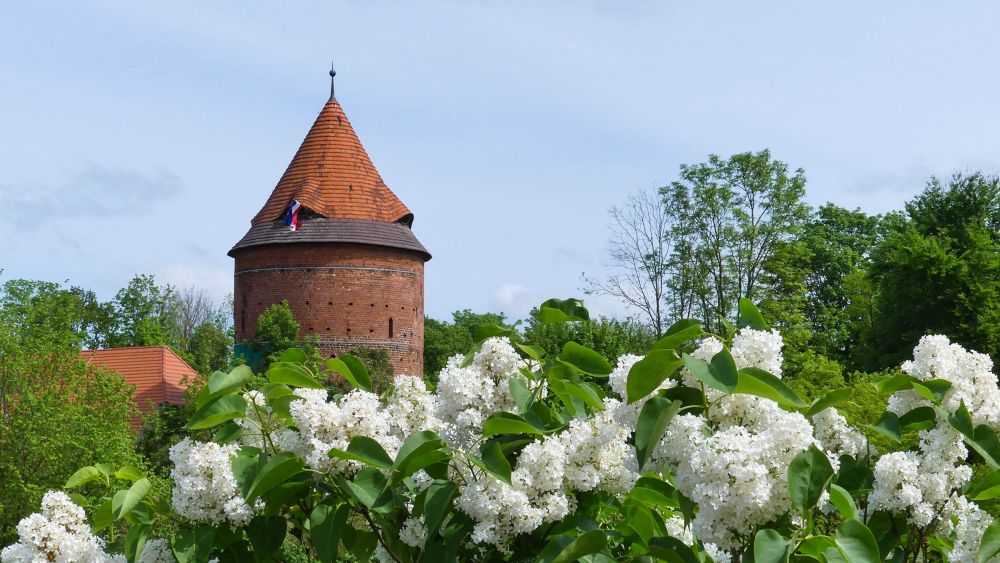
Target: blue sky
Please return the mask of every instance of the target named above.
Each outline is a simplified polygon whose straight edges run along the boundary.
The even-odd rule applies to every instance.
[[[0,27],[0,280],[21,277],[71,281],[109,297],[135,273],[152,273],[165,283],[203,286],[220,298],[232,289],[232,260],[225,255],[266,199],[327,97],[329,61],[336,63],[338,97],[386,182],[415,213],[414,232],[434,255],[426,270],[426,311],[439,318],[458,308],[503,311],[516,318],[547,297],[579,295],[580,274],[603,272],[608,208],[630,192],[675,180],[679,164],[703,161],[709,155],[770,148],[776,157],[807,172],[810,203],[832,202],[873,212],[899,208],[931,175],[975,168],[995,173],[1000,157],[1000,35],[995,33],[1000,4],[988,2],[397,2],[108,2],[19,2],[3,7]],[[595,311],[619,315],[622,307],[606,299],[587,300]]]

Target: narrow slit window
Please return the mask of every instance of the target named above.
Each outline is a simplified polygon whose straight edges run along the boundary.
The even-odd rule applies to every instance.
[[[389,339],[392,339],[394,334],[394,323],[393,318],[390,317],[388,323],[388,335]]]

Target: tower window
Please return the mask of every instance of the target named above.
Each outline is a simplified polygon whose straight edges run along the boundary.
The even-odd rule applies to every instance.
[[[392,317],[390,317],[388,323],[388,339],[392,339],[394,335],[394,322]]]

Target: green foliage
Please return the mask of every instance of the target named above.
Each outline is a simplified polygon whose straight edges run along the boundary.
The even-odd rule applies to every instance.
[[[450,357],[459,354],[464,355],[472,346],[474,342],[474,331],[478,326],[493,325],[510,328],[503,314],[487,313],[474,313],[468,309],[452,313],[453,322],[442,321],[430,318],[425,318],[424,335],[424,374],[426,379],[433,382]]]
[[[229,365],[232,346],[232,338],[215,323],[206,322],[197,326],[191,335],[188,346],[187,356],[193,368],[200,374],[209,374],[213,372],[226,369]]]
[[[389,390],[392,386],[395,373],[390,361],[389,353],[385,349],[356,348],[348,351],[346,354],[356,357],[364,364],[367,370],[373,392],[380,395]]]
[[[982,351],[1000,360],[1000,231],[1000,179],[977,173],[969,175],[955,175],[946,183],[933,177],[923,192],[906,205],[907,215],[894,225],[872,254],[871,278],[876,288],[872,326],[864,335],[868,352],[863,360],[869,369],[898,363],[925,333],[940,333],[967,347]]]
[[[593,350],[605,358],[615,360],[625,354],[640,355],[649,350],[654,342],[654,335],[647,327],[631,319],[621,320],[602,316],[595,320],[561,323],[546,323],[540,322],[537,308],[532,310],[524,330],[524,339],[540,347],[549,355],[558,355],[567,342],[576,342]]]
[[[175,344],[178,340],[177,322],[175,300],[175,289],[170,285],[158,286],[153,275],[137,275],[123,288],[117,292],[112,303],[114,309],[115,327],[104,343],[107,347],[116,347]]]
[[[267,362],[259,368],[265,371],[270,362],[278,361],[284,351],[293,348],[301,349],[307,355],[307,364],[317,372],[322,361],[318,348],[318,339],[314,337],[299,338],[300,325],[295,319],[287,300],[271,305],[258,317],[258,324],[254,339],[258,345],[263,347],[266,351]]]
[[[34,352],[14,355],[0,355],[0,496],[0,543],[7,544],[15,538],[14,527],[19,520],[36,509],[44,491],[59,488],[78,468],[101,461],[143,467],[142,458],[137,454],[130,420],[137,415],[130,390],[119,375],[87,366],[75,352],[64,352],[38,347],[29,347]]]

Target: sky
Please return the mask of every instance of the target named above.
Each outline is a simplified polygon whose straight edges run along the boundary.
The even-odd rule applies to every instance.
[[[608,209],[634,190],[652,189],[676,179],[681,164],[763,148],[808,176],[807,200],[815,206],[827,202],[874,213],[901,208],[931,176],[980,169],[993,174],[1000,165],[1000,33],[1000,4],[992,2],[613,2],[609,1],[205,2],[181,1],[150,3],[121,1],[11,2],[0,10],[0,280],[43,279],[91,288],[107,300],[136,273],[153,273],[159,282],[203,287],[219,300],[232,291],[232,259],[225,254],[249,227],[328,97],[331,60],[337,68],[337,96],[386,183],[415,214],[414,232],[434,256],[426,268],[426,314],[446,319],[453,310],[497,311],[518,319],[547,297],[582,296],[580,276],[607,274]],[[593,313],[628,314],[610,298],[585,297]]]

